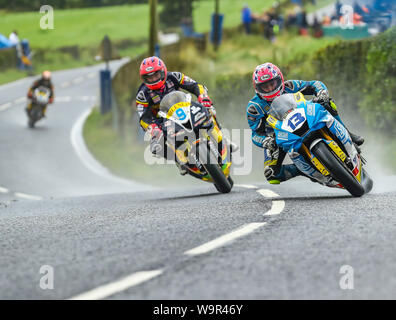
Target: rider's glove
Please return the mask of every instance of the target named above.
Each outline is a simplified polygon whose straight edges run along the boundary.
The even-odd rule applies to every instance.
[[[155,123],[153,123],[148,126],[147,131],[150,133],[151,137],[160,138],[162,137],[163,133],[163,132],[159,126]]]
[[[212,102],[208,95],[204,94],[202,94],[198,96],[198,102],[202,105],[207,108],[211,108],[212,106]]]
[[[214,107],[212,105],[209,109],[208,107],[209,112],[214,116],[216,116],[216,111]]]
[[[312,100],[313,102],[321,104],[329,104],[330,101],[330,97],[328,91],[324,89],[322,89],[317,92],[315,96]]]
[[[263,148],[267,149],[272,152],[272,151],[276,150],[277,146],[276,145],[275,137],[273,136],[267,136],[263,141],[262,145],[263,147]]]

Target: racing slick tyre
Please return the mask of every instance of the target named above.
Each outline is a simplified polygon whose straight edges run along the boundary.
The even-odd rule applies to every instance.
[[[320,142],[313,146],[311,150],[312,152],[325,167],[330,173],[333,178],[337,181],[341,183],[344,187],[351,195],[355,197],[359,197],[363,195],[365,191],[363,187],[342,161],[332,153],[324,142],[320,140]]]
[[[232,188],[234,184],[234,182],[233,180],[230,175],[227,179],[229,182],[231,186]]]
[[[217,161],[217,159],[211,151],[205,146],[201,145],[200,150],[199,156],[202,163],[208,173],[212,177],[215,186],[218,191],[222,193],[228,193],[232,190],[232,186],[229,181],[224,174],[220,166]]]
[[[35,122],[32,118],[29,118],[28,123],[29,128],[34,128]]]

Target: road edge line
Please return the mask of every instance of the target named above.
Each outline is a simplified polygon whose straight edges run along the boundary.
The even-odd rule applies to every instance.
[[[95,106],[91,106],[90,108],[86,110],[82,113],[74,124],[72,128],[70,133],[70,137],[71,143],[77,155],[81,161],[90,171],[103,178],[111,180],[115,182],[134,187],[141,185],[133,180],[130,180],[113,175],[110,171],[97,160],[93,156],[88,149],[85,143],[83,136],[83,130],[86,120],[92,112]]]

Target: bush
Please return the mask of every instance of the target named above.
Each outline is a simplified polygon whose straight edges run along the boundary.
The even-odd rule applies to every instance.
[[[317,78],[325,82],[329,87],[333,96],[341,101],[344,106],[360,111],[369,125],[392,135],[396,134],[396,128],[394,124],[396,120],[396,93],[395,89],[396,73],[396,27],[384,33],[372,38],[356,41],[346,41],[335,44],[318,51],[314,57],[313,63]]]
[[[17,65],[16,51],[15,48],[10,48],[8,49],[4,49],[0,50],[0,71],[4,71],[6,69],[11,68],[15,68]]]

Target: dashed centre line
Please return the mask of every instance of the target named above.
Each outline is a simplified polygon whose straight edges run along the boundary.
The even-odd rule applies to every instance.
[[[84,81],[84,78],[82,77],[77,77],[79,78],[75,78],[73,81],[74,84],[78,84]]]
[[[284,209],[285,205],[285,202],[282,200],[275,200],[277,201],[272,201],[272,205],[271,209],[264,214],[264,216],[268,216],[280,214]],[[260,189],[256,191],[258,192],[258,193],[265,197],[271,198],[272,197],[278,197],[280,196],[276,193],[270,190],[266,189]]]
[[[96,288],[90,291],[81,294],[71,298],[68,300],[97,300],[106,298],[119,292],[121,292],[138,285],[162,274],[163,270],[153,270],[151,271],[143,271],[137,272],[126,277],[122,279]]]
[[[219,237],[209,242],[185,252],[186,255],[198,255],[206,253],[225,245],[236,239],[244,236],[251,233],[257,229],[265,225],[266,221],[261,223],[251,223],[246,225],[241,228]]]
[[[43,200],[43,198],[42,197],[28,194],[16,192],[15,195],[16,196],[20,198],[21,198],[29,200],[37,200],[35,201]]]
[[[133,287],[150,280],[162,274],[164,270],[153,270],[151,271],[143,271],[137,272],[120,280],[99,287],[71,298],[68,300],[97,300],[105,298]],[[187,251],[183,254],[190,256],[195,256],[204,254],[228,244],[237,239],[247,235],[266,225],[268,222],[258,222],[245,225],[240,228],[233,231],[204,244]],[[265,215],[279,214],[284,208],[284,201],[273,201],[271,210],[266,213]],[[270,190],[264,189],[260,189],[256,191],[265,197],[279,197],[279,195]],[[257,189],[257,187],[252,185],[235,185],[250,189]]]
[[[236,187],[240,187],[250,189],[257,189],[258,187],[253,185],[243,184],[237,184],[233,185]]]
[[[21,98],[17,98],[14,102],[16,104],[23,102],[25,102],[27,100],[26,97],[19,97]]]
[[[71,83],[69,82],[65,82],[61,84],[62,89],[63,88],[67,88],[66,87],[70,86]]]
[[[9,102],[1,105],[0,106],[0,112],[5,110],[11,107],[13,105]]]
[[[10,191],[6,188],[0,187],[0,193],[7,193]]]

